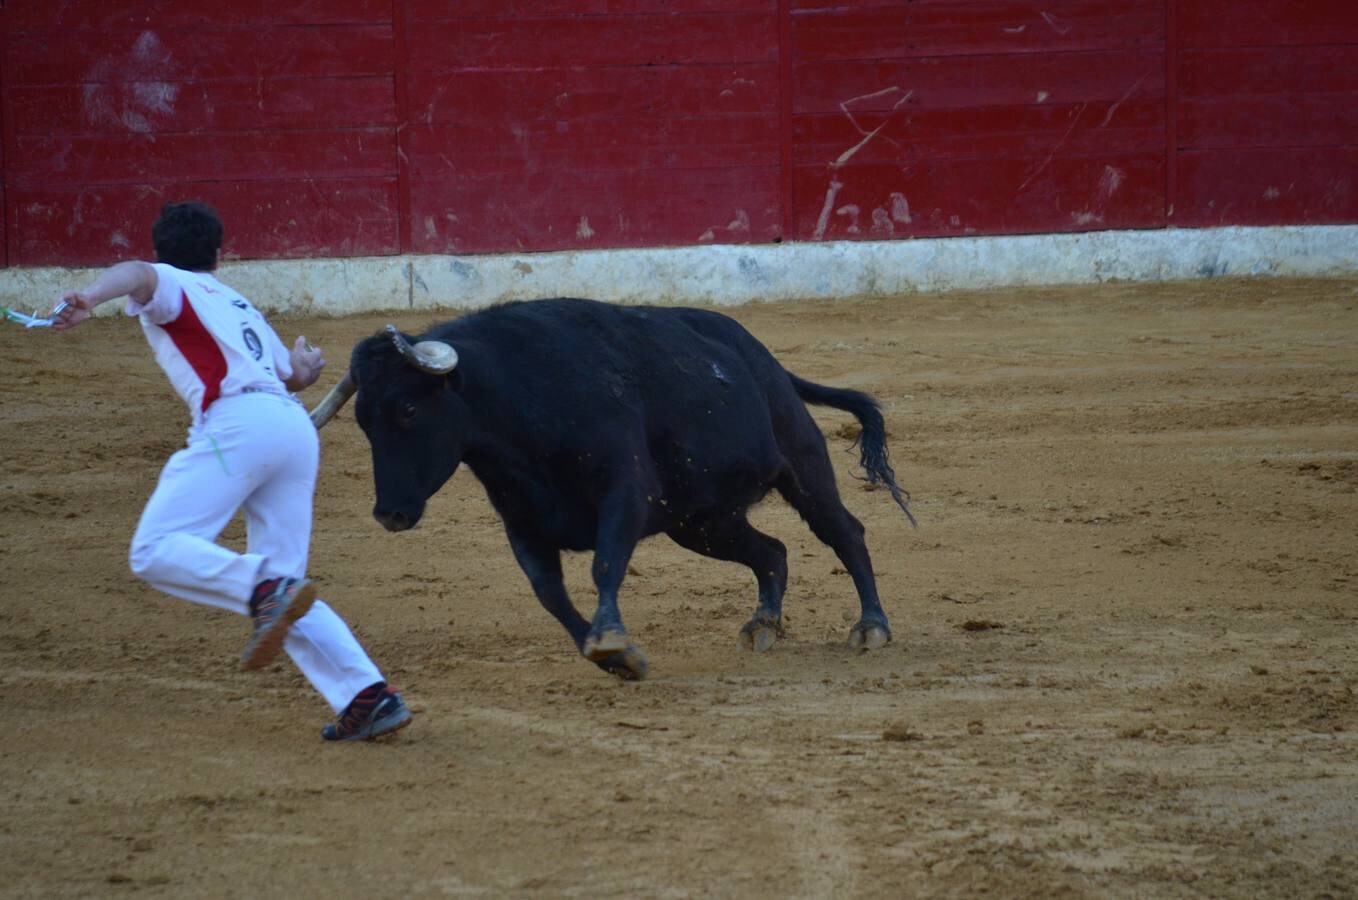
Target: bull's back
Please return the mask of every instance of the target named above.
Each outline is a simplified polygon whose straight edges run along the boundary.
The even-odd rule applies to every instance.
[[[522,438],[552,447],[558,455],[605,461],[604,466],[628,465],[634,457],[647,464],[664,493],[688,506],[699,507],[721,502],[735,492],[761,496],[784,462],[776,433],[791,404],[806,414],[782,368],[762,344],[734,320],[714,311],[672,307],[629,307],[573,298],[506,304],[453,321],[442,338],[492,349],[506,404],[529,404],[534,430]]]
[[[491,365],[513,373],[514,389],[577,404],[593,400],[596,407],[626,399],[623,395],[645,400],[648,409],[667,410],[682,406],[704,406],[713,399],[768,401],[776,394],[796,396],[778,363],[762,344],[731,318],[712,311],[687,308],[621,306],[582,299],[564,298],[510,303],[465,316],[428,335],[458,345],[468,341],[490,350]]]
[[[765,411],[772,433],[780,442],[789,430],[815,426],[788,373],[768,348],[739,323],[729,317],[713,311],[697,309],[677,309],[676,313],[684,326],[710,346],[722,348],[740,362],[733,366],[748,376],[747,389]]]

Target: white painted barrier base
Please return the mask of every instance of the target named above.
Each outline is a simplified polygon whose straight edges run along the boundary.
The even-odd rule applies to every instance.
[[[734,245],[469,256],[418,256],[229,262],[223,265],[219,276],[267,311],[342,315],[368,311],[415,309],[472,309],[508,300],[574,296],[628,303],[727,305],[784,300],[890,296],[919,292],[1008,286],[1175,280],[1228,276],[1358,277],[1358,225],[1113,231],[1070,234],[766,245]],[[58,268],[0,268],[0,304],[24,310],[45,309],[62,290],[86,285],[95,270]]]

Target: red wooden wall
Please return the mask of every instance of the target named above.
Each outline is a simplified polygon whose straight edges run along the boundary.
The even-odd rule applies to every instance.
[[[1358,222],[1358,2],[1342,0],[1179,0],[1173,40],[1176,81],[1173,106],[1177,111],[1170,149],[1172,164],[1172,225],[1196,226],[1230,224],[1331,223]]]
[[[228,222],[227,252],[240,258],[459,253],[1222,225],[1358,222],[1358,2],[1340,0],[780,0],[234,0],[0,0],[0,207],[0,263],[88,265],[149,253],[149,223],[165,200],[201,197],[219,206]]]

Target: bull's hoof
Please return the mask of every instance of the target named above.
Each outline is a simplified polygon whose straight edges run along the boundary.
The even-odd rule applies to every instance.
[[[598,663],[612,654],[627,650],[631,645],[625,632],[611,629],[597,632],[592,631],[588,634],[581,648],[581,654],[590,661]]]
[[[643,651],[634,645],[629,644],[622,650],[607,655],[599,659],[593,660],[601,669],[624,680],[631,681],[639,681],[646,677],[648,670],[648,663],[647,658]]]
[[[849,646],[855,650],[866,651],[879,649],[891,641],[891,634],[888,626],[883,622],[870,622],[860,621],[851,630],[848,641]]]
[[[777,618],[757,616],[742,627],[740,633],[740,641],[743,648],[757,652],[763,652],[768,650],[781,638],[785,636],[785,632],[781,620]]]

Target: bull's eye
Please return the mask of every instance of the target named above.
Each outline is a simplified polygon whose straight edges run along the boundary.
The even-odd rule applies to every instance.
[[[401,415],[403,420],[407,423],[411,422],[416,417],[417,411],[416,405],[412,402],[407,401],[401,408]]]

